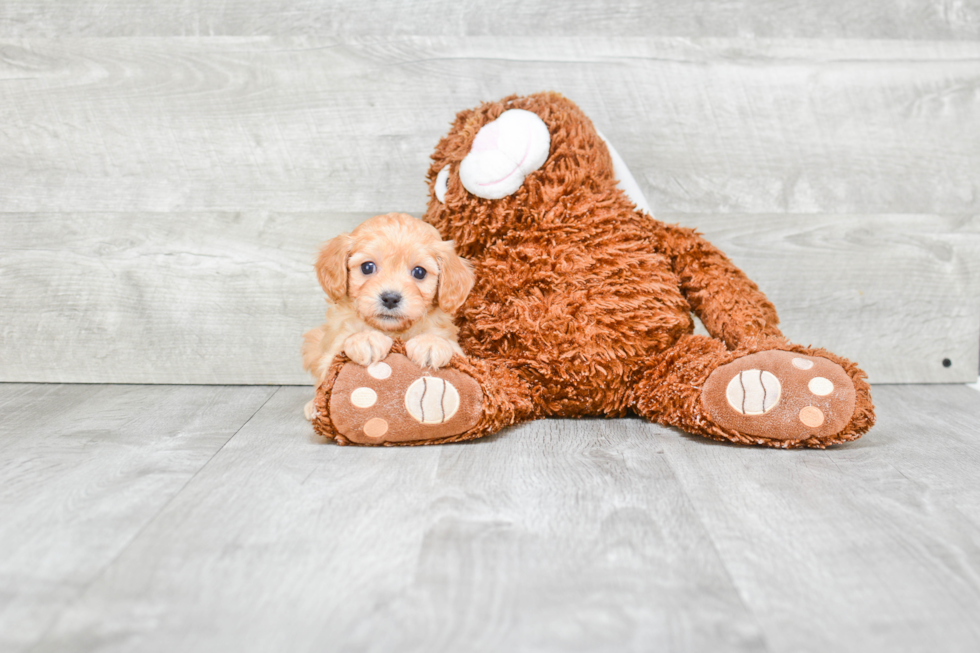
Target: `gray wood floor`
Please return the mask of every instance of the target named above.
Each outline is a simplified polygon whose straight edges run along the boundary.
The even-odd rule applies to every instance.
[[[0,406],[0,651],[729,651],[980,651],[980,393],[966,386],[875,386],[879,425],[860,441],[828,451],[785,452],[717,444],[634,419],[536,422],[475,443],[406,449],[343,448],[318,441],[300,415],[308,387],[44,385],[1,384]]]

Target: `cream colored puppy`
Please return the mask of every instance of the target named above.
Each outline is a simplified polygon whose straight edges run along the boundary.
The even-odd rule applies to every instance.
[[[317,386],[322,382],[335,356],[342,351],[355,362],[366,367],[387,357],[395,337],[405,341],[407,356],[418,365],[435,369],[447,365],[454,353],[462,355],[452,314],[461,306],[474,284],[474,275],[468,262],[456,255],[451,241],[443,241],[435,227],[406,214],[391,213],[370,218],[348,234],[342,234],[324,244],[315,265],[318,278],[328,297],[327,323],[304,334],[303,365],[314,377]],[[303,410],[307,419],[312,419],[314,407],[311,400]]]

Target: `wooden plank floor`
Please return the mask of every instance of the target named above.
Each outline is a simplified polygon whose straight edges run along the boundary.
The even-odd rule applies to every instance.
[[[967,386],[875,386],[879,425],[862,440],[827,451],[778,451],[722,445],[637,420],[544,420],[474,443],[402,449],[343,448],[318,441],[300,415],[310,389],[294,387],[50,385],[0,383],[0,651],[771,651],[977,651],[980,643],[980,393]]]

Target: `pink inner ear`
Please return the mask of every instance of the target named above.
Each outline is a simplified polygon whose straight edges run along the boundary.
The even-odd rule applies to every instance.
[[[539,116],[526,110],[512,109],[505,112],[494,121],[483,126],[474,139],[469,152],[460,164],[459,177],[465,189],[474,196],[486,199],[499,199],[513,193],[521,186],[527,174],[541,167],[547,159],[550,147],[550,136],[547,126]]]
[[[498,149],[499,144],[500,126],[494,121],[484,126],[478,133],[471,147],[471,152],[483,152]]]

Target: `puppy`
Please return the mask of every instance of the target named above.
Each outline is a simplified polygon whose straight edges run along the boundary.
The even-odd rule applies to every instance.
[[[443,241],[435,227],[406,214],[392,213],[370,218],[348,234],[342,234],[327,242],[320,251],[315,267],[319,281],[327,295],[329,305],[325,324],[306,333],[302,350],[304,368],[311,373],[317,386],[323,381],[334,357],[342,351],[355,363],[366,366],[382,360],[387,356],[395,338],[403,339],[408,357],[419,366],[435,369],[447,365],[454,353],[462,355],[452,315],[463,303],[473,286],[475,278],[469,263],[456,255],[451,241]],[[313,400],[303,410],[307,419],[313,419]]]

